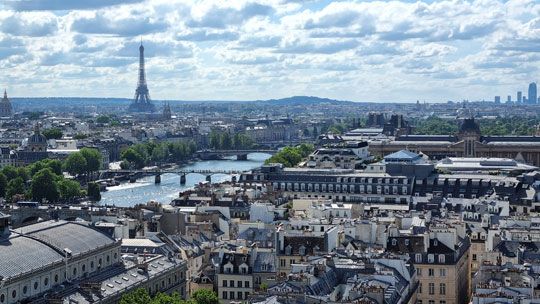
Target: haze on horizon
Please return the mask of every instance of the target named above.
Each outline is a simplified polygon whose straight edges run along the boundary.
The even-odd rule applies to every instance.
[[[400,1],[319,1],[283,0],[188,1],[90,0],[69,1],[55,0],[6,0],[0,6],[0,89],[6,87],[10,96],[70,96],[131,98],[137,82],[138,50],[141,38],[145,46],[147,79],[151,97],[160,100],[251,100],[279,98],[297,95],[316,96],[355,101],[417,101],[440,102],[448,100],[492,100],[494,95],[501,95],[503,99],[519,90],[526,92],[528,83],[540,80],[540,1],[531,0],[429,1],[422,2]]]

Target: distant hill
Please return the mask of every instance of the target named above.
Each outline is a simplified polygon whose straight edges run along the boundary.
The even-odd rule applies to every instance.
[[[280,99],[260,100],[257,102],[262,102],[271,103],[275,105],[306,105],[323,104],[342,105],[354,102],[350,101],[344,101],[326,98],[322,98],[313,96],[294,96]]]

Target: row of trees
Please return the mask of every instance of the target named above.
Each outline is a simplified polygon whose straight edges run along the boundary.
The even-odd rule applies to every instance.
[[[184,300],[176,293],[169,295],[161,293],[157,293],[154,297],[150,296],[147,290],[143,288],[139,288],[129,293],[123,295],[119,303],[122,304],[219,304],[219,300],[217,296],[213,291],[206,289],[200,289],[195,291],[192,295],[190,300]]]
[[[265,161],[266,164],[273,163],[280,163],[287,167],[293,167],[297,165],[305,158],[314,151],[314,146],[310,144],[306,144],[305,143],[294,147],[290,146],[284,148],[280,151]]]
[[[237,133],[232,136],[229,132],[221,131],[212,131],[209,135],[209,144],[210,148],[219,150],[238,149],[249,149],[253,147],[254,143],[252,139],[248,136],[242,133]]]
[[[122,151],[121,156],[122,162],[121,167],[125,169],[131,168],[138,169],[148,165],[156,165],[161,163],[170,162],[180,163],[191,158],[193,154],[197,151],[197,146],[193,140],[188,142],[167,142],[159,143],[151,142],[134,145]]]
[[[492,119],[479,119],[478,121],[483,135],[534,135],[536,131],[536,127],[540,122],[540,118],[536,117],[519,117],[511,117]],[[431,116],[424,119],[418,119],[411,122],[415,126],[413,130],[415,134],[438,135],[448,135],[457,133],[459,129],[459,124],[454,120],[446,120],[435,116]]]
[[[40,202],[44,200],[51,202],[55,202],[61,200],[68,201],[81,196],[88,195],[94,200],[100,200],[99,186],[93,182],[88,185],[88,192],[82,190],[79,181],[64,178],[63,172],[67,171],[74,175],[97,171],[101,165],[101,154],[95,149],[84,148],[79,152],[71,154],[64,162],[57,160],[47,159],[39,161],[25,167],[21,167],[5,166],[0,172],[0,196],[6,198],[6,200],[13,202],[25,199],[29,199]],[[82,157],[81,163],[84,163],[83,170],[75,172],[69,159]]]
[[[88,174],[99,171],[101,167],[102,163],[102,155],[98,150],[90,148],[82,148],[79,152],[71,153],[63,163],[63,167],[65,171],[74,176],[77,176],[83,174]]]

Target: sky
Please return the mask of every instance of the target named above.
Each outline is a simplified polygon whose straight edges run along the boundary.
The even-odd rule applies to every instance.
[[[389,102],[444,102],[448,100],[493,100],[495,95],[515,97],[520,89],[526,97],[529,82],[540,81],[540,0],[418,1],[236,0],[225,1],[129,0],[1,0],[0,5],[0,88],[5,87],[10,96],[27,97],[62,96],[133,98],[137,81],[138,49],[141,39],[145,47],[147,80],[151,97],[157,100],[253,100],[305,95],[356,101]]]

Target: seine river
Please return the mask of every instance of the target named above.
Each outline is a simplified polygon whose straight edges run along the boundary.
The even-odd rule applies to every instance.
[[[134,183],[125,183],[118,186],[109,187],[108,191],[102,192],[101,204],[121,206],[132,206],[136,204],[143,203],[153,200],[161,203],[168,204],[173,199],[178,197],[179,192],[191,188],[200,182],[205,181],[205,176],[198,174],[188,174],[186,177],[186,185],[180,185],[180,176],[176,174],[163,174],[161,177],[161,184],[154,184],[154,176],[149,176],[139,179]],[[194,170],[211,170],[215,169],[226,170],[248,170],[261,166],[270,155],[262,153],[250,153],[247,161],[239,161],[231,159],[207,161],[199,161],[182,167],[182,168]],[[212,182],[219,182],[231,180],[231,175],[215,174],[212,177]]]

